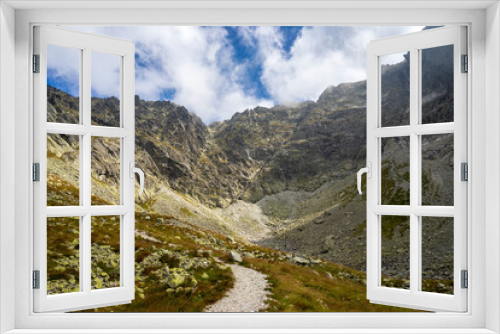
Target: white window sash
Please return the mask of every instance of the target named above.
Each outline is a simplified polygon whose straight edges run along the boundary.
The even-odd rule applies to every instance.
[[[40,270],[40,289],[34,289],[34,312],[70,311],[127,303],[134,299],[135,277],[134,225],[135,221],[134,213],[135,207],[134,180],[129,177],[129,163],[134,161],[135,130],[134,91],[134,45],[129,41],[59,28],[42,26],[35,27],[34,52],[40,55],[40,73],[34,74],[34,162],[40,163],[40,181],[34,183],[34,270]],[[47,45],[55,45],[74,48],[80,50],[80,124],[47,123]],[[71,217],[80,217],[79,292],[65,293],[54,295],[47,295],[47,217]],[[79,151],[79,174],[80,206],[47,207],[47,133],[78,135],[80,140]],[[119,56],[121,60],[120,99],[120,118],[121,126],[116,128],[91,126],[91,52],[100,52]],[[120,287],[91,290],[91,216],[97,216],[120,215]],[[121,138],[120,159],[120,205],[112,206],[91,206],[91,140],[93,136]]]
[[[455,26],[434,29],[373,41],[368,45],[367,66],[368,73],[367,84],[367,160],[372,167],[372,178],[367,179],[367,297],[371,302],[426,310],[455,311],[463,312],[467,310],[467,290],[460,287],[461,270],[467,270],[467,182],[461,182],[460,167],[461,162],[467,162],[467,125],[466,121],[467,99],[467,75],[461,72],[461,55],[466,53],[466,27]],[[420,81],[420,50],[454,44],[454,122],[438,124],[420,124],[420,106],[421,102]],[[454,217],[454,295],[425,292],[421,290],[421,263],[422,259],[421,248],[422,244],[420,226],[422,216],[447,217]],[[421,206],[421,172],[422,164],[420,135],[443,134],[454,133],[454,207]],[[381,127],[381,93],[380,56],[392,54],[410,51],[410,125],[398,127]],[[381,286],[381,250],[382,246],[381,225],[381,215],[393,215],[408,216],[410,220],[410,290]],[[410,136],[410,206],[381,205],[381,138],[394,136]]]

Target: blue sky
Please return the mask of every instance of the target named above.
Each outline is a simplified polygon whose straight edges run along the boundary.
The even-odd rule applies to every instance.
[[[119,27],[69,27],[78,30],[132,40],[136,46],[136,94],[146,100],[170,100],[187,108],[201,117],[205,123],[227,119],[237,112],[260,105],[268,107],[279,104],[287,104],[316,99],[329,86],[366,79],[365,57],[367,43],[372,40],[421,30],[423,27],[299,27],[274,27],[270,26],[252,27],[199,27],[195,26],[173,27]],[[52,47],[48,51],[48,83],[74,95],[78,95],[78,52]],[[100,97],[117,96],[119,84],[119,62],[116,57],[93,53],[92,60],[92,95]],[[394,62],[401,61],[397,56],[390,59]]]

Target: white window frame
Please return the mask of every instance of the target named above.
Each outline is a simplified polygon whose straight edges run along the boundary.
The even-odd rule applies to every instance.
[[[498,224],[500,217],[500,174],[499,170],[500,156],[499,116],[500,66],[500,13],[497,2],[445,1],[423,2],[413,1],[397,2],[398,9],[391,9],[396,3],[380,1],[366,2],[340,1],[246,2],[222,4],[216,1],[183,4],[166,1],[161,3],[145,1],[141,4],[123,1],[122,6],[151,7],[145,10],[129,9],[102,10],[95,7],[120,6],[109,2],[80,1],[73,4],[57,2],[26,2],[8,1],[1,4],[0,26],[15,29],[15,74],[8,70],[8,66],[13,64],[12,58],[3,54],[12,50],[12,42],[7,38],[9,31],[1,30],[0,68],[4,71],[0,80],[2,129],[7,125],[15,126],[15,147],[5,141],[9,132],[0,133],[0,164],[0,182],[4,182],[0,193],[0,209],[6,210],[5,198],[9,194],[3,185],[11,183],[3,171],[13,171],[12,165],[6,162],[5,158],[15,158],[15,227],[4,220],[11,211],[2,211],[0,262],[2,275],[0,283],[2,331],[16,328],[12,333],[36,333],[38,329],[59,329],[62,334],[86,328],[94,334],[116,329],[134,333],[133,328],[152,329],[165,329],[160,332],[180,332],[179,328],[192,329],[192,332],[238,332],[237,329],[254,328],[252,332],[299,333],[311,332],[388,333],[415,333],[415,327],[422,333],[491,333],[500,331],[500,268],[499,257],[500,231]],[[31,284],[32,257],[32,184],[30,180],[32,149],[32,77],[29,72],[32,41],[32,28],[34,24],[193,25],[414,25],[459,24],[468,25],[470,59],[468,123],[470,163],[469,203],[468,214],[470,239],[468,244],[470,281],[468,292],[469,308],[467,313],[405,314],[334,313],[330,314],[45,314],[34,314]],[[14,27],[11,6],[37,9],[16,11]],[[15,80],[15,100],[5,96]],[[69,6],[70,8],[55,10],[40,10],[52,7]],[[11,110],[5,110],[15,102],[15,118]],[[7,283],[16,284],[14,293],[11,287]]]

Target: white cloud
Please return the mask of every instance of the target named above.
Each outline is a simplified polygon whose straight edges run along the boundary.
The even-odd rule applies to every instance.
[[[97,52],[91,52],[91,89],[93,97],[107,97],[112,96],[120,98],[120,57],[115,55],[106,54]]]
[[[317,99],[327,86],[344,82],[351,82],[366,79],[366,45],[370,40],[419,30],[423,27],[305,27],[291,47],[290,52],[285,51],[285,38],[277,27],[239,27],[239,33],[244,42],[256,49],[256,56],[248,62],[257,62],[262,67],[261,82],[270,94],[271,100],[260,98],[246,84],[249,79],[248,63],[234,59],[234,50],[223,27],[164,27],[145,26],[141,27],[71,27],[79,30],[131,40],[136,44],[137,59],[141,62],[136,66],[136,94],[146,100],[163,100],[165,91],[175,91],[172,100],[200,116],[206,123],[229,118],[236,112],[257,106],[271,106],[275,103],[283,103]],[[93,93],[99,96],[114,96],[118,87],[117,64],[102,58],[99,67],[92,71]],[[55,55],[59,70],[58,75],[69,77],[74,76],[75,64],[69,64],[63,52]],[[397,62],[399,58],[393,57],[390,62]]]
[[[79,96],[80,82],[79,83],[80,59],[80,51],[77,49],[69,48],[53,45],[48,45],[47,50],[47,69],[51,78],[55,81],[62,83],[67,87],[68,93],[75,96]]]
[[[166,90],[175,90],[173,101],[184,106],[199,116],[207,123],[218,120],[229,119],[235,112],[258,106],[273,106],[272,101],[261,99],[245,91],[241,84],[241,75],[234,74],[241,72],[241,64],[234,63],[231,45],[227,43],[226,30],[221,27],[77,27],[78,30],[132,40],[136,45],[136,52],[141,63],[136,69],[136,94],[146,100],[158,100],[163,98],[162,93]],[[100,84],[95,86],[95,93],[101,95],[112,95],[114,71],[102,69],[93,74],[93,78],[98,77]],[[111,65],[109,69],[117,69]]]
[[[421,27],[304,27],[292,46],[289,53],[285,52],[282,42],[284,38],[276,27],[250,27],[242,29],[241,34],[246,42],[256,46],[263,68],[261,80],[276,103],[284,103],[308,100],[316,100],[326,87],[344,82],[353,82],[366,79],[366,46],[371,40],[421,30]],[[392,57],[390,62],[397,62],[403,59],[401,54],[399,57]]]

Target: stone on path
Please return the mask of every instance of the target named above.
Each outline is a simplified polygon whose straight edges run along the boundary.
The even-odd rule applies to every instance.
[[[240,255],[240,254],[235,251],[230,251],[230,257],[232,261],[240,263],[243,261]]]

